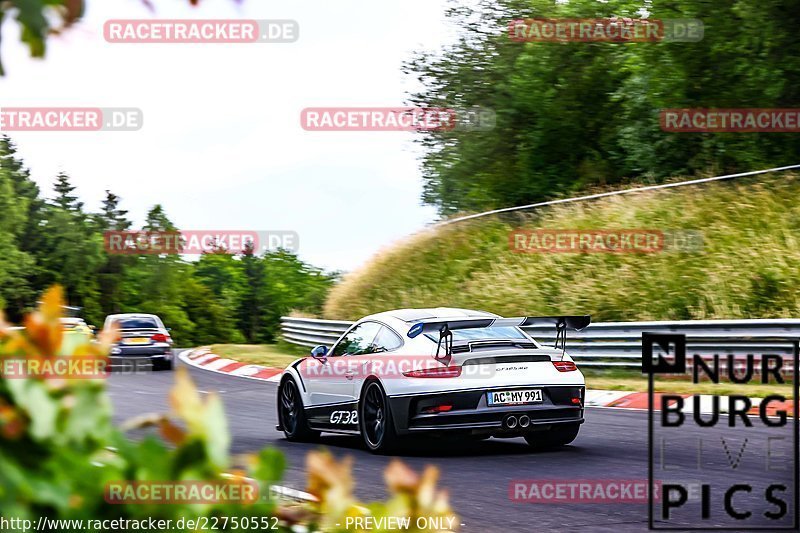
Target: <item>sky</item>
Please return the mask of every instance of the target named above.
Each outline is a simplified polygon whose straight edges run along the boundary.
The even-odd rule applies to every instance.
[[[45,60],[32,59],[19,40],[18,26],[7,18],[3,28],[2,55],[7,75],[0,79],[0,107],[136,107],[143,111],[144,125],[139,131],[66,132],[14,132],[10,134],[34,179],[50,197],[55,174],[68,172],[88,210],[98,210],[107,188],[120,197],[136,227],[140,227],[148,208],[159,202],[179,228],[198,230],[293,230],[300,235],[299,257],[326,270],[353,270],[384,248],[437,219],[434,208],[421,205],[420,149],[409,132],[336,132],[304,131],[300,125],[301,110],[308,107],[398,107],[416,87],[416,81],[401,72],[401,66],[416,50],[437,50],[455,38],[456,29],[444,19],[446,0],[410,0],[387,2],[360,0],[304,0],[300,2],[265,0],[202,0],[200,8],[192,8],[187,0],[153,0],[155,14],[139,0],[89,0],[84,19],[65,33],[50,38]],[[300,38],[291,44],[114,44],[104,41],[103,25],[107,20],[152,18],[218,18],[291,19],[299,22]]]

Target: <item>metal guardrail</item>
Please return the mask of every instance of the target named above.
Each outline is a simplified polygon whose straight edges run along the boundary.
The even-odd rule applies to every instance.
[[[791,340],[800,338],[800,319],[760,319],[756,320],[709,320],[687,321],[618,322],[594,323],[581,332],[569,332],[567,351],[581,366],[641,368],[641,338],[643,332],[660,333],[680,333],[688,335],[687,355],[699,354],[705,359],[712,358],[716,354],[720,354],[720,365],[724,367],[728,354],[733,355],[735,363],[742,362],[751,353],[757,362],[762,354],[774,354],[783,356],[786,368],[791,367],[793,352]],[[310,347],[320,344],[332,345],[354,322],[287,317],[282,317],[282,335],[287,342]],[[522,328],[535,339],[545,345],[552,345],[555,340],[555,328],[545,326],[533,326]]]

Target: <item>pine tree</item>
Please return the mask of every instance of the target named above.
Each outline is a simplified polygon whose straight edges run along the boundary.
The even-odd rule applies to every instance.
[[[75,188],[69,181],[69,177],[64,173],[58,173],[54,188],[57,196],[45,207],[45,250],[41,257],[41,263],[50,284],[56,282],[64,286],[69,305],[82,306],[85,318],[92,322],[99,322],[102,318],[100,295],[96,273],[104,261],[102,236],[97,232],[90,219],[83,210],[83,204],[73,192]]]
[[[18,321],[26,309],[32,307],[35,303],[39,270],[36,265],[35,256],[40,244],[41,229],[39,212],[42,204],[36,184],[31,180],[23,162],[18,158],[14,144],[7,136],[3,135],[0,139],[0,309],[5,308],[8,317],[13,321]]]
[[[57,194],[56,198],[54,200],[55,205],[66,211],[72,211],[77,212],[81,211],[83,207],[83,203],[79,201],[78,197],[71,194],[75,189],[75,186],[71,185],[68,175],[61,171],[57,176],[54,188]]]
[[[105,261],[98,271],[98,281],[100,293],[100,304],[105,315],[122,312],[122,290],[125,271],[133,262],[134,258],[125,255],[106,253]],[[120,197],[106,189],[106,196],[102,204],[101,212],[95,216],[96,226],[100,232],[113,231],[124,231],[130,228],[132,222],[126,218],[128,210],[119,209]]]
[[[128,211],[119,208],[121,198],[110,191],[106,190],[106,196],[103,201],[101,213],[97,216],[98,226],[103,230],[123,231],[130,228],[131,222],[126,218]]]
[[[262,341],[263,315],[265,311],[264,292],[264,266],[260,258],[256,256],[253,243],[247,242],[241,256],[241,260],[245,281],[245,288],[241,298],[239,310],[239,320],[240,328],[249,344]]]
[[[25,199],[29,201],[29,207],[31,201],[39,198],[40,190],[36,183],[30,179],[30,173],[24,166],[23,162],[17,155],[16,147],[12,140],[4,135],[0,137],[0,167],[10,173],[17,197]]]
[[[143,229],[146,231],[177,231],[177,227],[170,221],[166,214],[162,205],[157,204],[148,211]]]

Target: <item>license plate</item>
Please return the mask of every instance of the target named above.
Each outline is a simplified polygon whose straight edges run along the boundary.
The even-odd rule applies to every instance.
[[[525,390],[499,391],[487,392],[487,402],[489,406],[515,405],[535,403],[543,401],[542,393],[542,389],[529,389]]]
[[[123,340],[124,345],[125,344],[148,344],[150,341],[150,339],[146,337],[139,337],[135,338],[128,338]]]

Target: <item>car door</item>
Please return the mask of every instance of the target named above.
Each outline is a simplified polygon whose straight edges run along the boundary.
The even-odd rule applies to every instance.
[[[391,368],[383,358],[393,357],[395,352],[403,345],[402,338],[388,326],[382,324],[370,346],[360,354],[351,356],[356,362],[355,367],[359,369],[354,379],[354,388],[357,397],[364,381],[372,372],[382,380],[399,378],[397,373],[398,365],[397,360]]]
[[[309,360],[305,378],[308,381],[312,406],[316,407],[326,405],[352,403],[356,402],[355,380],[356,370],[355,366],[356,362],[352,357],[366,353],[373,349],[373,341],[381,327],[379,323],[367,321],[357,324],[344,335],[331,349],[326,358]]]

